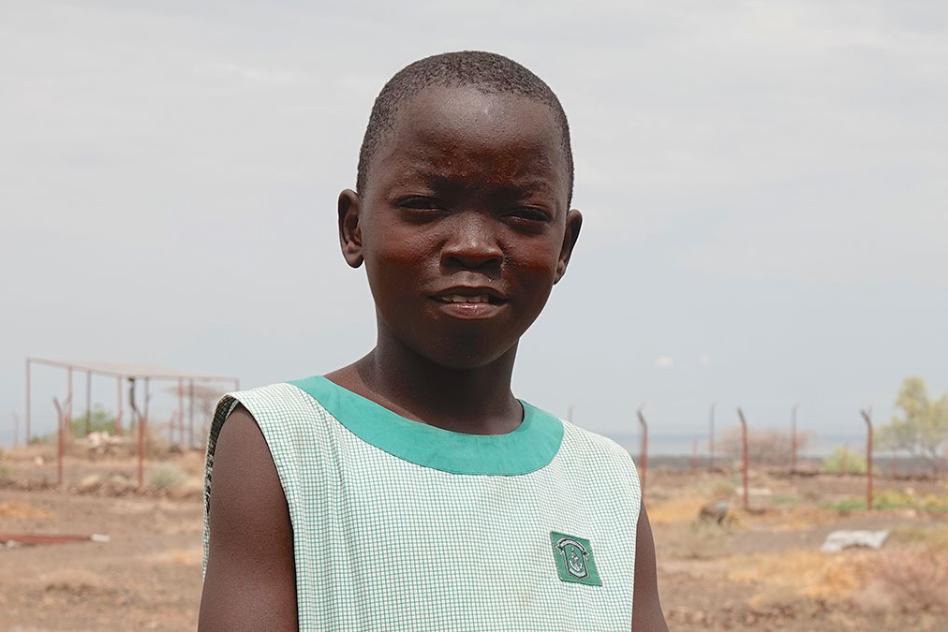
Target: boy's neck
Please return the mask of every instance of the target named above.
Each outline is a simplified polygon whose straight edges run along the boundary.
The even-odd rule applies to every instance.
[[[515,430],[523,420],[523,409],[511,392],[510,385],[516,350],[516,346],[490,364],[472,369],[456,370],[436,364],[397,341],[380,336],[376,348],[353,364],[327,375],[334,382],[367,398],[403,416],[448,430],[472,434],[504,434]]]

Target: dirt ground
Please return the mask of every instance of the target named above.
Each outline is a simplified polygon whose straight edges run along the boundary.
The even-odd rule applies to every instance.
[[[648,474],[646,500],[656,540],[663,605],[671,630],[918,630],[948,630],[948,481],[879,481],[877,495],[886,509],[868,512],[857,506],[866,486],[863,478],[852,476],[791,476],[777,472],[752,471],[749,512],[739,511],[739,478],[735,473],[653,469]],[[0,455],[0,534],[107,534],[109,541],[30,546],[0,546],[0,632],[37,632],[47,630],[195,630],[201,586],[201,453],[170,454],[145,466],[145,491],[135,490],[136,462],[126,457],[67,458],[64,490],[55,486],[56,470],[48,446],[35,446]],[[853,549],[832,555],[819,552],[826,535],[835,529],[890,529],[891,534],[881,550]],[[701,506],[719,499],[731,503],[723,522],[697,520]]]

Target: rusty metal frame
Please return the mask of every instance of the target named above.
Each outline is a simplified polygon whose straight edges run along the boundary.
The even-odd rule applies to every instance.
[[[190,386],[190,427],[188,447],[193,447],[194,381],[209,382],[230,382],[237,391],[240,386],[239,378],[230,376],[200,375],[174,372],[140,375],[133,370],[123,371],[113,370],[104,366],[59,361],[27,356],[25,363],[25,440],[28,445],[32,439],[32,372],[35,365],[43,365],[66,370],[66,382],[67,397],[62,404],[54,397],[54,405],[57,410],[57,480],[59,485],[63,485],[64,433],[70,432],[73,413],[73,374],[76,369],[86,373],[86,423],[91,425],[91,384],[93,375],[115,377],[117,382],[117,409],[115,419],[116,435],[122,434],[123,401],[122,392],[122,380],[128,378],[130,385],[129,395],[133,418],[138,426],[138,486],[143,487],[144,437],[144,428],[147,423],[151,379],[178,382],[179,405],[178,415],[181,439],[183,440],[183,380],[188,379]],[[136,379],[144,379],[145,397],[142,411],[138,411],[134,397]]]

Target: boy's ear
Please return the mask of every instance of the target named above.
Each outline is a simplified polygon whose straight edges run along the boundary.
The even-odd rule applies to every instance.
[[[567,213],[566,224],[566,228],[557,266],[554,280],[554,284],[558,282],[564,276],[574,247],[579,236],[582,224],[582,215],[577,209],[572,209]]]
[[[339,237],[343,255],[349,265],[354,268],[358,268],[363,263],[362,246],[362,236],[360,224],[361,198],[356,192],[350,189],[345,189],[340,193],[337,204]]]

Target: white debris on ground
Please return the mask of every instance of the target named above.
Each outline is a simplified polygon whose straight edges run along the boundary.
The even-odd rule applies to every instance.
[[[838,530],[830,533],[821,547],[821,551],[825,553],[835,553],[847,548],[856,547],[862,547],[874,549],[880,549],[889,535],[889,530],[870,531],[868,530]]]
[[[128,446],[128,439],[125,437],[115,436],[106,432],[93,432],[86,436],[76,441],[82,445],[84,445],[90,457],[105,456],[111,456],[117,454]]]

